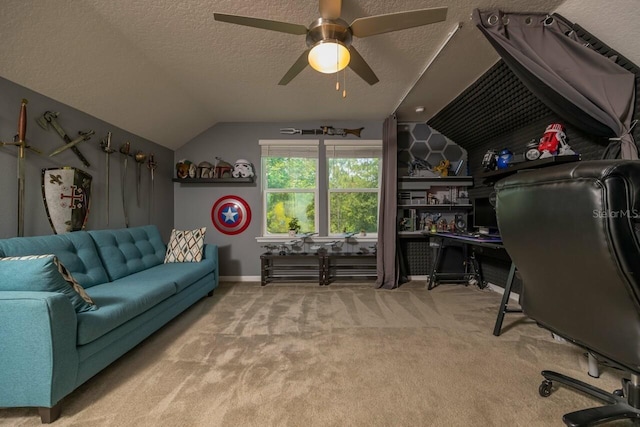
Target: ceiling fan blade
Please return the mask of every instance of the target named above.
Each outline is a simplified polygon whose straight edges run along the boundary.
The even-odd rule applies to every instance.
[[[396,31],[443,21],[446,20],[447,12],[447,7],[442,7],[438,8],[434,8],[409,11],[359,18],[353,21],[350,27],[354,36],[362,38],[379,34]]]
[[[354,72],[369,84],[372,85],[376,84],[379,80],[373,71],[362,57],[353,46],[350,46],[349,49],[351,57],[350,59],[349,66]]]
[[[233,15],[214,13],[214,19],[218,21],[252,27],[298,35],[303,35],[307,33],[307,27],[302,25],[264,19]]]
[[[323,19],[336,19],[340,18],[341,12],[341,6],[342,0],[319,0],[319,10],[320,14]]]
[[[278,84],[281,85],[286,85],[298,75],[301,71],[305,69],[308,64],[308,59],[309,49],[306,49],[300,56],[292,66],[283,77]]]

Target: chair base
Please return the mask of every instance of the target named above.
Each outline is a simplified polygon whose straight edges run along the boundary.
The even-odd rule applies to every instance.
[[[640,387],[632,384],[627,380],[623,380],[623,388],[610,393],[576,379],[551,371],[542,371],[542,374],[545,379],[540,386],[539,392],[542,397],[547,397],[551,394],[554,381],[587,394],[609,404],[605,406],[590,408],[569,413],[563,416],[563,420],[566,425],[574,427],[581,426],[587,426],[611,421],[619,419],[631,419],[640,420]]]

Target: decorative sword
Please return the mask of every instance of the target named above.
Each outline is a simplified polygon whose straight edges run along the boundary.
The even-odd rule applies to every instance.
[[[110,156],[115,150],[111,148],[111,141],[112,133],[108,132],[106,137],[101,140],[100,145],[106,156],[106,224],[109,225],[110,203]]]
[[[151,184],[151,193],[149,199],[149,204],[148,221],[151,225],[153,207],[154,205],[154,190],[155,170],[157,167],[157,162],[155,161],[154,154],[150,152],[148,159],[147,166],[150,172]]]
[[[95,131],[91,130],[86,132],[78,131],[80,136],[74,140],[71,141],[55,150],[49,154],[49,157],[52,157],[68,149],[73,148],[79,143],[85,141],[90,140],[91,136],[95,134]]]
[[[4,146],[9,145],[14,145],[19,148],[18,159],[18,169],[17,173],[18,185],[18,228],[17,233],[18,237],[24,237],[24,203],[25,181],[25,150],[29,149],[39,154],[42,152],[26,144],[26,133],[27,113],[26,106],[28,102],[26,99],[22,99],[18,122],[18,133],[14,138],[14,142],[0,142],[0,145]]]
[[[146,159],[146,155],[141,151],[137,151],[134,157],[137,164],[136,167],[136,196],[137,206],[140,207],[140,196],[141,176],[141,172],[142,166]]]
[[[297,134],[304,135],[319,135],[342,136],[344,137],[350,134],[355,136],[360,137],[361,132],[364,128],[351,129],[341,128],[335,128],[332,126],[322,126],[318,129],[307,129],[285,128],[281,128],[280,131],[281,134],[288,134],[293,135]]]
[[[127,141],[120,147],[119,152],[124,155],[122,176],[121,179],[121,189],[122,201],[125,223],[125,227],[128,228],[129,226],[129,221],[126,204],[125,197],[126,178],[127,172],[128,161],[130,150],[130,142]]]

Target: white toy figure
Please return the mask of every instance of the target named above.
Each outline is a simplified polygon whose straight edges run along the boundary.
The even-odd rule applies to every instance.
[[[233,178],[245,177],[243,178],[250,177],[254,177],[255,173],[254,172],[253,165],[247,160],[243,159],[239,159],[235,162],[232,174]]]

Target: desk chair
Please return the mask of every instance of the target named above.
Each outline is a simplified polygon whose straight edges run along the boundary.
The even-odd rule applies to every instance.
[[[609,393],[577,380],[552,371],[543,371],[544,380],[539,389],[540,396],[547,397],[553,390],[554,382],[574,388],[606,402],[606,406],[581,410],[564,415],[563,420],[569,426],[580,426],[622,418],[640,419],[640,161],[602,160],[579,162],[517,173],[496,184],[498,222],[504,246],[520,272],[523,282],[521,305],[524,313],[545,328],[592,353],[598,358],[629,373],[631,379],[623,381],[622,389]]]

